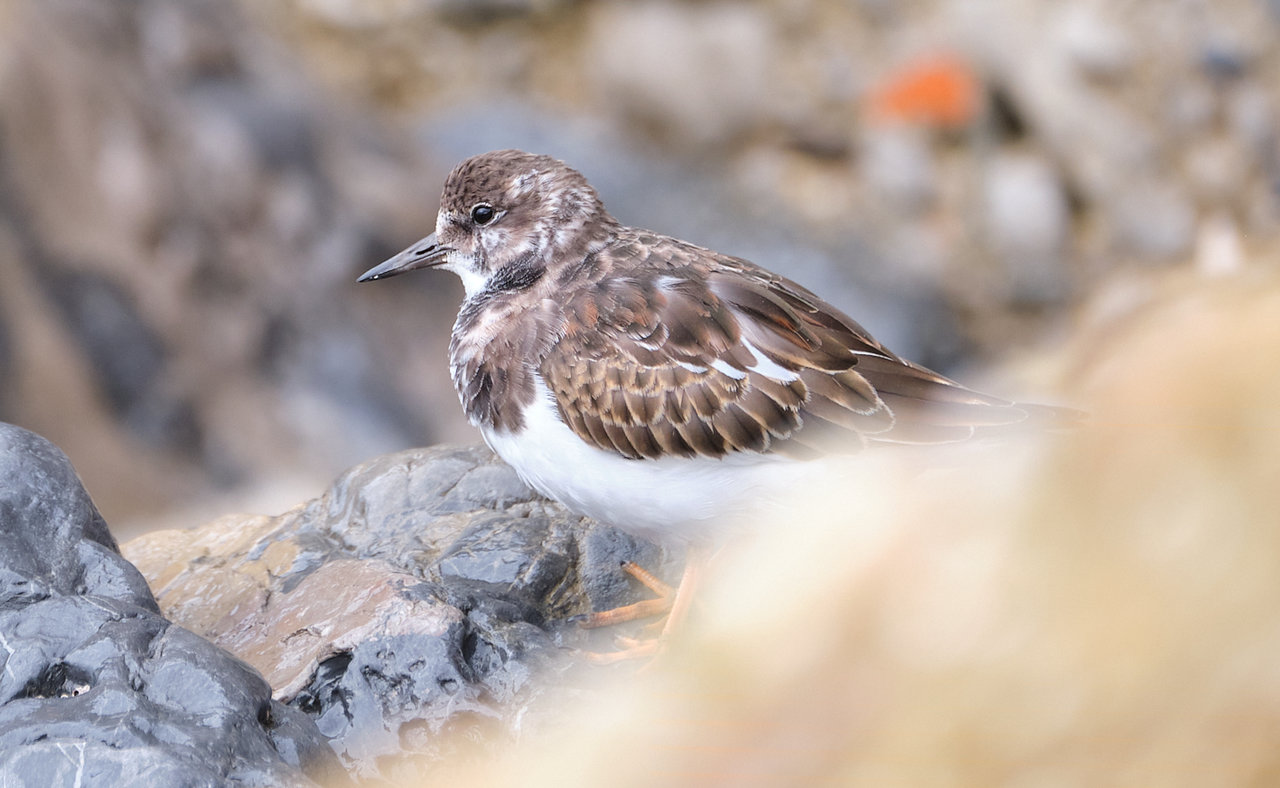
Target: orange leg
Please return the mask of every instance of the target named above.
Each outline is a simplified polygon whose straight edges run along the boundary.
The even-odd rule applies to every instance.
[[[686,565],[668,614],[666,622],[659,636],[659,640],[665,642],[681,626],[687,617],[700,580],[701,571],[709,561],[709,557],[702,549],[690,547],[686,559]]]
[[[584,628],[597,628],[660,615],[668,613],[672,608],[675,589],[635,563],[628,561],[621,564],[623,570],[659,596],[655,599],[644,600],[632,604],[590,614],[579,625]]]
[[[623,570],[660,596],[656,599],[646,600],[614,609],[591,614],[580,626],[592,628],[666,614],[661,631],[657,637],[647,639],[617,638],[623,649],[610,653],[586,652],[587,659],[597,664],[611,664],[623,660],[655,656],[660,653],[687,616],[698,584],[698,577],[708,558],[700,548],[691,547],[686,558],[686,565],[680,582],[674,590],[649,572],[631,562],[623,563]]]

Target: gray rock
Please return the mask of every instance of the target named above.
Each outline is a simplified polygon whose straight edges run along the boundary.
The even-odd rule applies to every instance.
[[[335,556],[384,560],[396,570],[439,585],[441,593],[467,609],[496,600],[515,607],[507,613],[524,622],[538,624],[634,601],[634,589],[617,569],[622,560],[632,560],[671,579],[678,578],[681,551],[670,552],[574,514],[530,490],[509,467],[484,446],[440,446],[386,455],[361,465],[340,477],[325,495],[305,507],[291,528],[298,533],[316,532],[340,537],[343,546]]]
[[[577,671],[590,670],[580,650],[610,651],[616,630],[581,630],[575,622],[583,613],[617,607],[650,595],[619,569],[625,559],[639,563],[670,582],[678,579],[682,557],[580,517],[538,496],[486,448],[441,446],[382,456],[347,471],[320,497],[275,518],[228,516],[191,532],[157,532],[127,544],[126,552],[152,580],[164,611],[259,668],[282,700],[312,716],[346,766],[362,778],[397,779],[409,755],[431,763],[455,744],[454,733],[496,748],[506,747],[522,732],[553,723],[559,698],[582,683]]]
[[[250,667],[205,640],[163,619],[142,575],[120,555],[115,542],[64,454],[49,442],[24,429],[0,423],[0,648],[0,784],[33,786],[204,785],[312,785],[312,779],[340,779],[342,775],[318,731],[306,716],[272,699],[266,682]]]

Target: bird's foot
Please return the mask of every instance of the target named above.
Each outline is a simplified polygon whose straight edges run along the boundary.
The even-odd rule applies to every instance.
[[[658,578],[649,571],[630,561],[626,561],[621,564],[622,569],[657,595],[656,599],[643,600],[635,603],[589,614],[579,621],[579,626],[588,629],[614,625],[631,621],[663,615],[670,613],[678,590]]]
[[[620,649],[612,653],[582,652],[585,659],[594,664],[606,665],[633,659],[655,658],[662,653],[674,631],[684,623],[697,582],[697,575],[705,561],[700,552],[691,549],[680,583],[674,588],[643,568],[631,562],[623,562],[622,569],[657,595],[656,599],[645,600],[617,608],[590,614],[579,622],[582,628],[594,628],[659,616],[664,617],[646,626],[661,628],[656,636],[648,638],[616,637]]]

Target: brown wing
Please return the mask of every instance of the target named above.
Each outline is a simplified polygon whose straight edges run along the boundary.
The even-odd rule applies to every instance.
[[[563,334],[540,368],[566,423],[585,441],[631,458],[656,457],[664,454],[722,456],[735,451],[774,452],[800,457],[855,450],[870,441],[925,443],[964,440],[978,429],[1024,421],[1028,412],[1015,404],[976,392],[892,354],[852,320],[800,286],[742,260],[715,256],[715,266],[704,264],[713,253],[659,237],[670,245],[669,252],[643,271],[620,278],[607,278],[568,300]],[[646,251],[652,253],[654,238],[647,238]]]

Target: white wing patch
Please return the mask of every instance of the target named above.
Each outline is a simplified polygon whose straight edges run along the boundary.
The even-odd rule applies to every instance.
[[[799,379],[799,375],[791,370],[786,369],[770,359],[749,341],[743,339],[742,344],[751,354],[756,361],[748,366],[748,370],[765,376],[781,383],[789,383]]]
[[[734,367],[722,359],[717,359],[710,364],[711,368],[735,380],[741,380],[747,378],[747,372]]]

